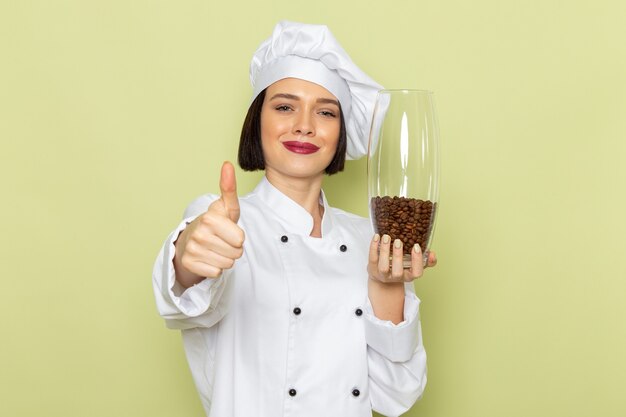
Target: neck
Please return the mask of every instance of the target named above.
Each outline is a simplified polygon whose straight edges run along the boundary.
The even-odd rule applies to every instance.
[[[319,203],[323,174],[315,177],[298,178],[296,177],[286,177],[266,168],[266,178],[272,185],[288,197],[304,208],[312,217],[313,221],[313,228],[310,234],[313,237],[321,237],[321,224],[324,207]]]
[[[266,176],[268,180],[272,185],[301,206],[310,213],[313,217],[320,216],[320,206],[319,201],[323,176],[323,174],[315,177],[298,178],[296,177],[287,177],[279,175],[271,170],[266,170]]]

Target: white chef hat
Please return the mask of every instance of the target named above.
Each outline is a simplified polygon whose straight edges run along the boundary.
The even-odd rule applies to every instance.
[[[338,99],[342,106],[348,142],[346,155],[347,159],[357,159],[367,154],[369,130],[377,92],[383,88],[356,66],[326,26],[306,24],[286,21],[281,21],[275,27],[271,37],[262,43],[253,56],[250,67],[250,79],[254,90],[252,100],[262,91],[276,81],[286,78],[297,78],[316,83],[324,87]]]

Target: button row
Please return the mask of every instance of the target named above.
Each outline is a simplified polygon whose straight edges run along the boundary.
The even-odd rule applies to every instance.
[[[291,397],[295,397],[297,395],[297,391],[296,390],[292,388],[293,389],[289,389],[288,393]],[[356,397],[360,396],[360,390],[359,390],[355,388],[355,389],[352,390],[352,394],[355,398]]]
[[[296,307],[292,310],[295,315],[299,315],[303,312],[302,311],[300,307]],[[355,315],[357,316],[361,316],[363,313],[362,309],[358,308],[355,311]]]
[[[289,239],[287,235],[284,235],[280,237],[281,242],[286,243],[290,240]],[[340,251],[342,252],[346,252],[347,250],[347,246],[344,244],[342,244],[339,248]]]

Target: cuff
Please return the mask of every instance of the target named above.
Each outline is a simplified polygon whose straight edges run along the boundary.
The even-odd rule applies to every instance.
[[[365,336],[368,346],[375,350],[393,362],[405,362],[409,360],[417,348],[421,343],[420,337],[419,298],[412,292],[405,293],[404,308],[404,320],[396,325],[389,321],[379,319],[374,314],[369,298],[367,298],[365,308]]]
[[[175,280],[174,288],[170,288],[170,295],[174,303],[181,313],[189,317],[196,317],[210,310],[214,300],[217,299],[223,290],[223,277],[212,279],[207,278],[195,285],[186,289],[182,288]],[[176,296],[177,286],[180,290],[184,290],[180,296]]]

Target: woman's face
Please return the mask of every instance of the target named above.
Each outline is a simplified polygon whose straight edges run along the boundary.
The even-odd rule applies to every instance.
[[[286,176],[301,178],[321,176],[334,157],[339,138],[341,121],[339,103],[336,97],[323,87],[314,83],[294,78],[287,78],[278,81],[268,87],[261,112],[261,138],[266,172],[279,173]]]

